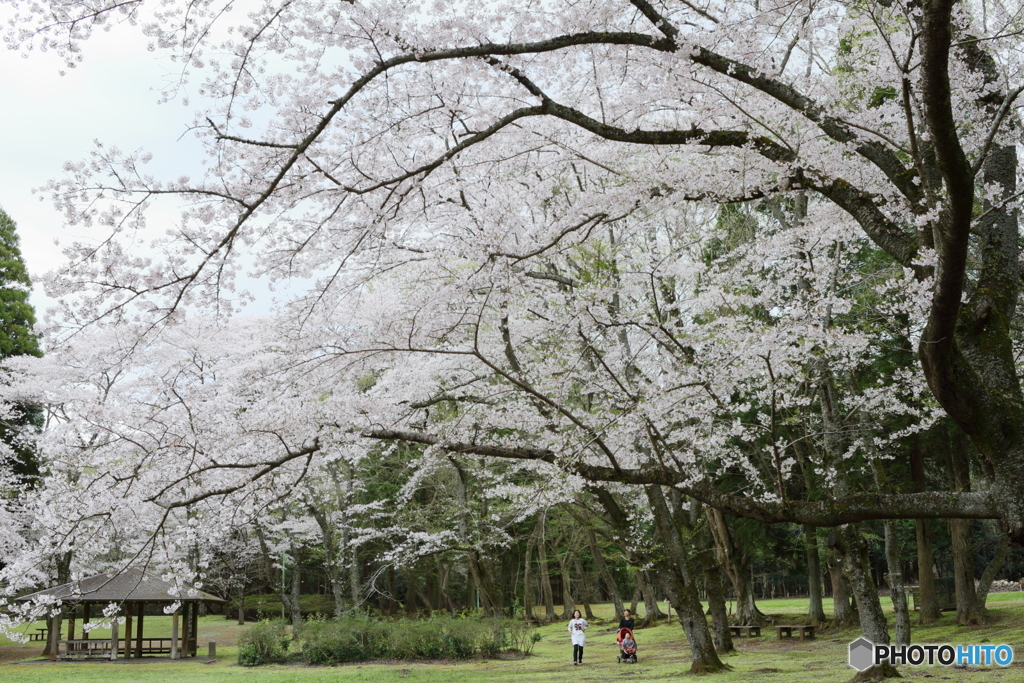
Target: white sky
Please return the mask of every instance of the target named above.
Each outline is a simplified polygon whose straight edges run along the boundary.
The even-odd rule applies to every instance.
[[[191,135],[183,135],[194,113],[194,106],[182,106],[180,100],[158,106],[159,88],[173,79],[173,66],[165,56],[150,52],[138,28],[126,26],[97,34],[84,45],[85,62],[70,70],[56,54],[34,52],[26,59],[0,45],[0,204],[17,223],[23,254],[33,279],[54,267],[62,257],[55,240],[65,242],[86,237],[85,233],[62,229],[63,220],[45,192],[37,192],[48,180],[61,177],[64,162],[86,159],[96,139],[126,151],[141,148],[154,152],[154,161],[146,168],[156,175],[180,175],[198,167],[199,146]],[[32,296],[40,317],[49,303],[38,284]]]

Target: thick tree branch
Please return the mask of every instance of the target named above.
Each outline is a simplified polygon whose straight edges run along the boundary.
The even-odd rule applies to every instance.
[[[788,522],[818,526],[832,526],[874,519],[956,518],[980,519],[1000,517],[987,493],[931,492],[904,494],[860,494],[832,500],[812,502],[788,500],[784,502],[761,501],[747,496],[721,492],[708,481],[691,482],[684,474],[658,466],[635,469],[619,469],[582,463],[568,463],[554,451],[527,447],[508,447],[447,441],[435,435],[416,431],[373,428],[362,431],[361,437],[382,440],[397,440],[435,446],[449,452],[510,459],[539,461],[559,465],[591,482],[612,482],[639,485],[658,485],[671,486],[700,501],[726,513],[770,523]]]

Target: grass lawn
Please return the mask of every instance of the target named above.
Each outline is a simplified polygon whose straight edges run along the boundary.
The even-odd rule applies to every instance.
[[[207,640],[217,640],[218,659],[209,662],[205,657],[177,662],[162,659],[110,662],[39,662],[40,642],[20,647],[0,638],[0,682],[5,683],[91,682],[132,683],[328,683],[442,683],[456,680],[460,683],[508,682],[542,683],[548,681],[605,682],[612,678],[628,681],[673,682],[689,671],[689,652],[677,622],[637,631],[640,661],[634,665],[615,664],[614,624],[602,620],[613,613],[609,605],[595,606],[598,618],[589,631],[584,667],[572,667],[569,636],[561,622],[541,629],[543,637],[531,658],[513,660],[478,660],[455,662],[354,664],[334,667],[268,666],[251,669],[236,665],[238,635],[244,628],[219,616],[200,619],[200,655],[205,654]],[[848,681],[855,672],[846,665],[847,644],[859,635],[856,630],[822,633],[815,641],[777,641],[771,628],[760,638],[736,640],[739,652],[725,658],[734,670],[706,678],[725,683],[822,683]],[[990,667],[947,668],[939,666],[899,667],[905,678],[933,683],[944,681],[971,683],[1024,683],[1024,592],[992,594],[988,601],[992,622],[986,627],[962,628],[953,625],[954,614],[947,612],[937,624],[914,628],[914,642],[964,644],[983,643],[1012,645],[1016,660],[1010,668]],[[781,623],[801,623],[807,601],[800,599],[761,600],[760,608]],[[146,617],[146,636],[169,635],[169,617]]]

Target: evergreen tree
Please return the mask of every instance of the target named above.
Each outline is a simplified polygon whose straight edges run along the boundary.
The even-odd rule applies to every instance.
[[[38,338],[34,332],[35,312],[29,300],[32,285],[20,251],[15,221],[0,207],[0,360],[19,355],[41,356]],[[0,421],[0,439],[14,450],[15,458],[14,468],[17,474],[31,480],[38,475],[38,464],[32,447],[21,437],[25,430],[40,427],[42,422],[42,412],[36,405],[18,404],[7,418]]]

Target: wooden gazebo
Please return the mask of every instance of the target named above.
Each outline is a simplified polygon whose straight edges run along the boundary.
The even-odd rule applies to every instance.
[[[197,655],[198,637],[198,608],[201,603],[225,602],[219,598],[189,586],[178,587],[151,574],[137,569],[128,569],[123,571],[100,574],[17,598],[21,603],[45,597],[62,601],[64,610],[53,620],[53,629],[46,634],[50,643],[50,660],[100,658],[115,660],[121,653],[127,658],[148,655],[168,655],[173,659]],[[83,627],[80,639],[76,637],[76,623],[77,607],[82,606],[82,625],[90,620],[90,606],[99,605],[98,615],[111,603],[120,605],[118,616],[124,615],[124,636],[119,636],[119,624],[115,620],[111,626],[111,637],[107,639],[91,638]],[[178,602],[181,609],[172,612],[171,638],[145,638],[143,631],[146,604],[166,606]],[[67,639],[61,639],[61,620],[65,609],[67,613]]]

